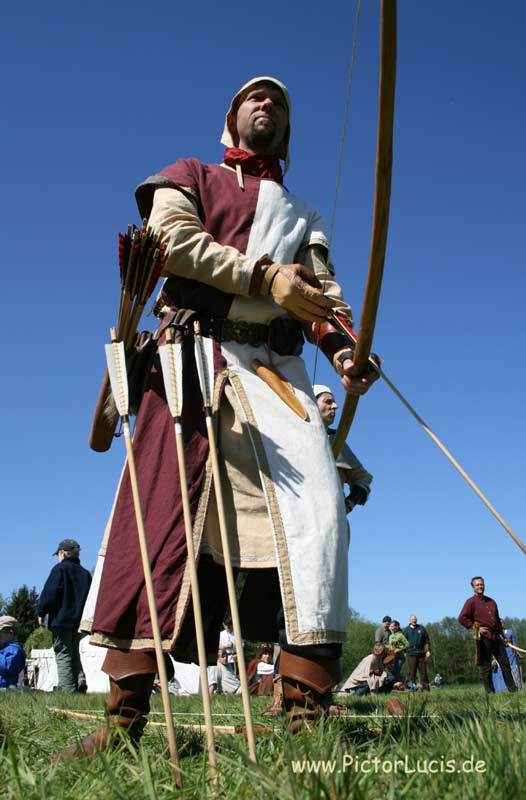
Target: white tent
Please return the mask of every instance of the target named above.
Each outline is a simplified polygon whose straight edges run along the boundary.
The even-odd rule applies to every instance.
[[[30,685],[39,690],[44,691],[53,691],[53,687],[57,685],[57,671],[54,653],[52,649],[31,649],[30,657],[26,659],[27,673]]]
[[[51,692],[58,683],[58,679],[55,655],[53,649],[32,649],[27,664],[29,681],[38,690]],[[109,680],[107,675],[100,670],[106,653],[106,649],[94,646],[89,643],[89,637],[85,636],[80,643],[80,651],[81,661],[89,692],[109,692]]]
[[[89,693],[102,693],[109,692],[109,678],[101,669],[106,653],[106,648],[90,645],[89,636],[85,636],[80,643],[80,653]],[[27,662],[29,680],[37,690],[51,692],[57,686],[58,680],[55,657],[53,649],[33,649]],[[172,659],[174,666],[174,679],[170,683],[170,692],[179,695],[199,694],[199,669],[197,665],[177,662]]]

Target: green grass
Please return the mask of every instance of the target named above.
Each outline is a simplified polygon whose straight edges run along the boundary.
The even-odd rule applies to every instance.
[[[408,696],[398,695],[407,708],[405,718],[385,717],[386,698],[351,698],[344,700],[358,717],[317,722],[312,732],[291,737],[281,721],[259,717],[268,703],[265,698],[253,700],[254,722],[273,726],[270,733],[257,734],[258,767],[249,763],[245,738],[241,735],[217,737],[218,764],[221,778],[220,792],[211,784],[204,739],[200,734],[176,728],[184,787],[180,793],[175,792],[162,729],[147,729],[138,751],[123,742],[117,750],[98,755],[94,760],[52,765],[49,759],[54,752],[88,733],[97,723],[51,714],[50,706],[86,711],[103,708],[104,696],[6,692],[0,695],[0,777],[3,800],[63,799],[120,800],[179,798],[268,798],[283,800],[352,798],[358,800],[405,798],[412,800],[465,800],[526,798],[526,695],[501,693],[487,698],[481,687],[453,688]],[[214,723],[233,724],[243,722],[240,698],[213,697]],[[172,698],[176,724],[202,720],[202,716],[187,716],[202,710],[200,698]],[[154,711],[163,708],[159,697],[152,698]],[[478,762],[482,772],[464,771]],[[162,716],[155,714],[151,720],[162,721]]]

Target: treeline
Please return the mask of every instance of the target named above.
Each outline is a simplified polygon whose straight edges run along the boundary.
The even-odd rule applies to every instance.
[[[454,617],[445,617],[439,622],[424,624],[430,638],[432,655],[428,663],[428,669],[431,680],[438,672],[451,684],[474,683],[480,680],[479,670],[475,667],[473,634],[462,627]],[[17,618],[21,626],[21,643],[26,644],[28,653],[32,647],[43,647],[50,646],[51,636],[47,630],[38,628],[37,616],[38,596],[36,589],[23,585],[6,600],[0,595],[0,615],[9,615]],[[374,643],[374,635],[378,624],[364,619],[351,608],[347,630],[347,639],[343,649],[342,670],[345,678],[363,657],[369,653]],[[512,618],[505,618],[505,627],[513,630],[515,641],[520,647],[526,647],[526,619]],[[259,644],[247,642],[245,650],[248,658],[254,657],[258,652]]]
[[[0,615],[8,615],[17,619],[20,625],[20,640],[23,645],[29,636],[38,626],[37,615],[38,600],[39,596],[35,587],[30,588],[24,585],[13,592],[9,598],[5,599],[0,594]]]
[[[480,673],[474,662],[474,647],[473,634],[462,627],[454,617],[445,617],[440,622],[424,624],[431,641],[431,656],[428,663],[428,670],[431,680],[437,672],[444,677],[447,683],[474,683],[480,681]],[[352,671],[357,664],[371,649],[374,643],[374,635],[378,624],[363,619],[358,613],[351,609],[347,632],[347,640],[343,649],[343,673],[345,677]],[[505,618],[505,627],[513,630],[515,641],[520,647],[525,647],[526,637],[526,619],[512,618]]]

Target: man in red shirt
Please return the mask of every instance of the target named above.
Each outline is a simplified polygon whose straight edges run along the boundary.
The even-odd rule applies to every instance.
[[[475,594],[465,602],[458,619],[465,628],[471,629],[476,621],[480,627],[480,663],[485,691],[492,694],[495,690],[492,682],[491,667],[491,658],[493,655],[501,667],[503,675],[508,691],[515,692],[517,688],[512,675],[503,639],[503,628],[496,602],[484,594],[485,585],[482,576],[474,576],[470,582]]]

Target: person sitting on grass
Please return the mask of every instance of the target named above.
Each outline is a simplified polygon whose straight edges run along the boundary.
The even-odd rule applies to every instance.
[[[249,685],[249,690],[251,694],[262,696],[263,695],[273,695],[273,688],[274,674],[275,670],[272,661],[274,649],[272,643],[265,643],[260,646],[258,658],[253,659],[249,664],[247,668],[247,677]]]
[[[371,652],[361,660],[340,689],[340,693],[345,693],[360,696],[370,693],[388,693],[402,685],[396,683],[393,675],[386,670],[384,661],[390,655],[384,644],[376,643]]]
[[[17,686],[20,673],[24,670],[26,658],[24,650],[21,644],[17,641],[19,633],[19,623],[13,616],[0,616],[0,689],[3,690]]]
[[[227,667],[228,651],[220,649],[218,653],[217,665],[208,668],[208,681],[210,694],[216,693],[221,694],[241,694],[241,685],[239,680],[235,674]]]

